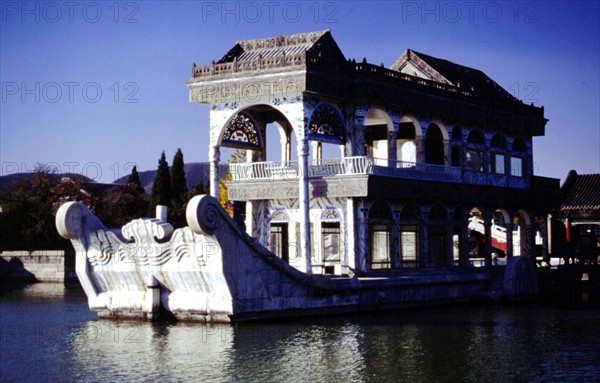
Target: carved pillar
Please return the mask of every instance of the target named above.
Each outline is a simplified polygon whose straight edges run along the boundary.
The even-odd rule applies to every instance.
[[[388,159],[391,160],[397,160],[397,138],[398,134],[397,131],[388,131],[387,139],[388,141]]]
[[[321,165],[322,163],[322,143],[321,143],[317,141],[311,141],[310,143],[312,150],[312,155],[311,164],[317,165]]]
[[[453,227],[451,223],[447,223],[446,230],[446,250],[448,262],[449,267],[454,267],[454,255],[453,234],[454,232]]]
[[[217,146],[210,146],[209,149],[210,177],[209,175],[210,185],[210,195],[215,198],[219,200],[219,176],[220,154],[220,148]]]
[[[263,200],[255,202],[256,210],[255,216],[256,218],[255,225],[255,229],[258,233],[254,236],[260,244],[268,248],[269,242],[270,231],[268,219],[269,215],[269,204],[267,200]]]
[[[301,233],[301,244],[305,259],[303,265],[305,273],[311,273],[311,267],[312,253],[310,233],[310,203],[309,196],[308,173],[309,162],[308,158],[309,154],[309,146],[307,138],[302,138],[298,143],[297,148],[300,174],[299,181],[299,202]]]
[[[352,198],[348,198],[346,202],[346,231],[345,235],[344,248],[344,257],[342,260],[342,266],[346,266],[352,270],[356,269],[356,265],[357,265],[355,256],[356,252],[355,250],[356,230],[356,219],[354,207],[354,202]]]
[[[392,224],[392,230],[390,234],[391,242],[390,249],[391,253],[390,256],[390,260],[391,268],[395,269],[399,269],[401,267],[400,256],[400,225],[397,221]]]
[[[341,159],[345,158],[346,154],[346,146],[344,144],[340,144],[342,145],[339,145],[340,153],[340,157]]]
[[[415,137],[415,140],[414,140],[416,148],[416,162],[419,163],[424,163],[424,155],[423,140],[421,136]]]
[[[530,224],[524,224],[521,229],[521,255],[532,259],[536,258],[533,249],[534,249],[534,226]]]
[[[513,257],[514,246],[513,241],[513,228],[515,226],[511,223],[509,223],[505,225],[506,231],[506,240],[507,248],[506,253],[507,259]]]
[[[461,266],[466,267],[470,267],[469,256],[469,234],[468,221],[461,226],[460,234],[459,254],[460,262]]]
[[[368,243],[369,245],[368,234],[369,234],[368,209],[361,200],[357,205],[356,213],[358,217],[358,233],[356,241],[355,254],[355,266],[357,271],[363,273],[367,271]]]
[[[290,157],[289,158],[288,147],[289,147],[288,138],[284,136],[280,138],[281,157],[281,161],[284,162],[288,162]]]
[[[245,223],[246,233],[251,236],[251,237],[256,238],[257,230],[255,222],[255,202],[253,201],[246,201],[246,214]]]
[[[445,166],[449,166],[450,164],[450,141],[449,139],[445,139],[443,140],[444,156],[444,164]]]
[[[429,252],[428,223],[428,214],[423,212],[423,216],[419,223],[419,248],[421,256],[420,263],[422,268],[426,268],[430,266]]]
[[[490,214],[484,214],[484,232],[485,230],[484,237],[484,252],[485,266],[489,268],[492,264],[491,254],[492,252],[492,243],[491,232],[492,222],[491,218],[492,218]]]
[[[365,152],[364,129],[365,129],[364,122],[365,118],[364,113],[366,112],[361,111],[357,111],[354,117],[354,125],[353,129],[354,137],[354,143],[351,154],[353,156],[362,156],[366,155]]]
[[[256,154],[259,157],[255,160],[257,161],[266,161],[267,159],[267,150],[268,146],[266,141],[267,137],[266,132],[266,124],[262,121],[258,120],[260,121],[256,121],[256,127],[264,141],[263,146],[261,151],[257,151]]]
[[[548,214],[547,219],[547,239],[546,237],[548,260],[552,256],[553,252],[552,241],[552,223],[553,218],[552,214]]]
[[[259,228],[257,224],[258,220],[258,205],[260,201],[246,201],[246,214],[245,225],[247,234],[254,238],[258,238],[259,232]],[[251,163],[259,161],[260,152],[251,150],[247,150],[246,155],[246,163]]]

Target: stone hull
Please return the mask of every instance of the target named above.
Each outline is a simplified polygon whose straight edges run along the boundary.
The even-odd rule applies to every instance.
[[[108,229],[82,204],[71,202],[62,206],[57,215],[57,227],[60,234],[71,240],[76,252],[76,267],[77,275],[88,297],[90,309],[96,311],[100,317],[118,317],[156,319],[167,317],[183,320],[207,322],[227,322],[307,315],[354,312],[474,300],[489,296],[486,292],[503,273],[502,268],[488,269],[423,271],[411,274],[397,273],[349,277],[314,275],[303,273],[281,260],[250,237],[231,219],[214,198],[207,196],[198,196],[190,200],[187,209],[188,227],[174,230],[170,224],[156,219],[140,219],[132,221],[120,230]]]

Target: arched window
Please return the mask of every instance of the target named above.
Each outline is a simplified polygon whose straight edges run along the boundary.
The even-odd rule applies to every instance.
[[[340,144],[344,142],[346,137],[343,119],[338,110],[333,105],[322,103],[316,107],[311,116],[309,124],[309,138],[321,141]]]
[[[226,127],[222,137],[221,146],[261,151],[263,147],[262,141],[256,125],[252,118],[247,113],[240,112],[233,117],[229,122]]]
[[[439,127],[434,124],[430,124],[426,131],[425,146],[425,162],[431,164],[444,165],[444,149],[443,136],[441,131]]]
[[[399,124],[396,144],[397,148],[397,159],[400,161],[412,163],[416,163],[416,149],[415,138],[416,136],[414,123],[410,122],[403,122]]]
[[[463,135],[461,127],[454,127],[452,131],[452,136],[451,134],[452,140],[451,161],[451,165],[456,167],[460,167],[462,165]]]
[[[465,165],[468,170],[483,172],[484,168],[484,162],[483,158],[484,144],[485,143],[483,133],[478,130],[472,130],[469,134],[467,141],[467,148],[465,161]]]

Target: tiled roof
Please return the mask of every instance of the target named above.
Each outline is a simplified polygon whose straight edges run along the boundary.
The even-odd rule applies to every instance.
[[[571,170],[561,188],[562,199],[561,210],[589,210],[600,209],[600,174],[589,174],[579,175],[573,170]]]
[[[405,63],[409,62],[420,70],[430,76],[432,80],[460,87],[470,91],[476,95],[489,100],[500,100],[512,102],[519,102],[519,100],[500,86],[483,72],[479,70],[454,63],[445,59],[441,59],[408,49],[407,49],[390,68],[396,70],[401,70]]]
[[[319,31],[265,38],[248,40],[237,41],[234,47],[221,58],[218,63],[232,62],[234,59],[238,61],[249,61],[261,58],[268,58],[277,57],[285,55],[289,56],[303,53],[313,47],[323,36],[330,35],[330,30]]]

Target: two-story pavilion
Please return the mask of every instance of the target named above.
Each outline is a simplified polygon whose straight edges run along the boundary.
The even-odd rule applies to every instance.
[[[247,149],[247,163],[230,165],[230,180],[226,183],[230,200],[246,202],[246,232],[299,270],[310,273],[359,274],[420,268],[446,268],[496,265],[494,254],[531,256],[536,229],[534,215],[543,214],[558,201],[559,181],[533,176],[532,137],[545,135],[544,108],[523,104],[481,71],[406,49],[390,68],[346,59],[328,30],[277,37],[239,41],[221,59],[207,66],[193,66],[191,79],[187,82],[191,102],[210,105],[209,161],[213,170],[219,168],[221,147]],[[211,195],[218,197],[218,171],[211,172]]]

